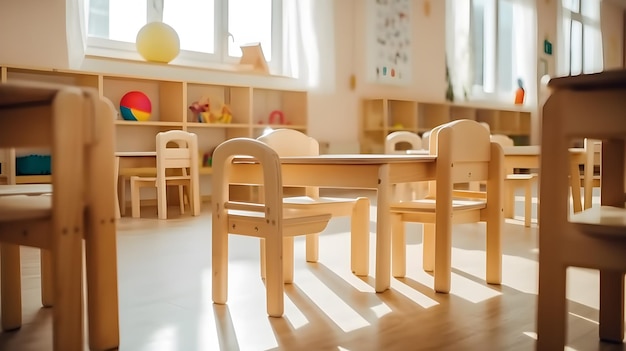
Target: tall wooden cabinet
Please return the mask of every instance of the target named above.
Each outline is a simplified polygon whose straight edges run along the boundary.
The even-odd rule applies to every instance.
[[[115,122],[116,126],[116,151],[147,151],[155,149],[155,135],[161,131],[176,129],[191,131],[198,135],[200,153],[209,152],[224,140],[236,137],[258,137],[268,125],[273,128],[286,127],[307,132],[307,91],[274,89],[264,86],[226,85],[202,80],[198,81],[158,79],[148,77],[91,72],[13,66],[0,64],[0,82],[24,81],[33,81],[91,87],[97,89],[101,95],[109,98],[118,110],[118,118]],[[134,90],[141,91],[149,97],[153,108],[148,121],[126,121],[119,114],[119,104],[123,94]],[[203,123],[187,108],[195,101],[201,101],[209,97],[213,110],[218,109],[226,103],[232,111],[232,120],[228,123]],[[16,177],[18,184],[21,177]]]
[[[420,134],[449,121],[461,119],[469,119],[488,123],[492,134],[503,134],[511,136],[519,145],[528,145],[530,140],[531,118],[531,112],[521,107],[509,106],[498,107],[469,104],[456,104],[444,102],[424,102],[418,101],[380,98],[362,100],[362,118],[360,138],[360,148],[362,153],[383,153],[385,137],[390,133],[397,130],[405,130]]]

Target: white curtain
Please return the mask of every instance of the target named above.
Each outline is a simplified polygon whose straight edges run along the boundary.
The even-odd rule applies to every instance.
[[[318,39],[315,34],[314,21],[313,17],[315,12],[314,9],[320,6],[319,2],[314,4],[312,0],[283,0],[283,40],[284,46],[282,62],[282,70],[284,75],[295,78],[307,83],[310,86],[315,86],[316,82],[309,81],[317,76],[316,72],[319,70],[319,60],[317,59],[320,53]]]
[[[524,83],[525,95],[525,105],[532,108],[537,106],[538,94],[538,79],[537,66],[538,62],[537,47],[537,30],[536,7],[535,0],[510,0],[513,4],[513,30],[514,39],[513,54],[514,60],[513,64],[514,70],[514,74],[522,79]]]
[[[472,64],[470,38],[470,11],[471,1],[465,0],[447,0],[446,7],[446,63],[449,76],[449,81],[452,85],[452,92],[454,97],[454,101],[461,101],[470,98],[472,79]]]
[[[82,0],[65,0],[66,4],[66,38],[68,54],[68,68],[79,69],[82,64],[84,58],[86,45],[86,25],[85,10],[89,5],[88,1]]]

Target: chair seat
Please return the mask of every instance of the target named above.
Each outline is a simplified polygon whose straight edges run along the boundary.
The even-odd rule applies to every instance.
[[[538,178],[538,175],[534,173],[530,173],[532,174],[509,174],[506,176],[506,180],[514,180],[525,181],[523,180],[529,181]]]
[[[293,209],[283,209],[283,236],[291,236],[300,235],[304,232],[312,231],[313,232],[320,232],[325,229],[331,217],[331,213],[317,213],[309,211],[301,211]],[[245,235],[259,231],[265,226],[274,224],[267,224],[264,212],[240,210],[228,210],[228,224],[231,233]]]
[[[0,222],[34,219],[42,219],[50,217],[52,212],[52,196],[36,196],[16,195],[14,196],[6,196],[0,197]]]
[[[626,239],[626,209],[609,206],[596,206],[574,214],[570,217],[570,221],[577,224],[583,232],[596,235]]]
[[[417,200],[409,201],[405,202],[395,203],[390,206],[390,210],[393,212],[404,212],[404,213],[413,211],[418,212],[435,212],[436,204],[436,199],[419,199]],[[455,211],[473,210],[486,208],[486,201],[463,200],[455,199],[452,204],[454,212]]]
[[[354,199],[352,198],[325,197],[314,198],[307,196],[296,196],[294,197],[285,197],[283,202],[285,206],[294,205],[306,205],[315,204],[338,203],[343,203],[341,204],[350,203],[354,203]]]
[[[39,195],[52,193],[52,184],[18,184],[16,185],[0,185],[0,196],[23,195]]]

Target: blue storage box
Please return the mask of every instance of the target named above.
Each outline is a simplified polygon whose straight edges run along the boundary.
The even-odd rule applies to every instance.
[[[51,174],[51,155],[27,155],[29,156],[16,157],[16,175],[47,175]]]

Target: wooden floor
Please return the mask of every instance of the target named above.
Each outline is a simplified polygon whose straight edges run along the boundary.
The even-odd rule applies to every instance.
[[[484,224],[459,225],[454,228],[453,271],[452,291],[449,295],[433,293],[433,277],[421,270],[421,238],[418,234],[419,224],[408,224],[408,276],[403,279],[392,279],[392,289],[378,295],[374,290],[374,248],[372,244],[370,277],[360,278],[349,273],[349,219],[335,218],[320,239],[320,263],[305,263],[303,239],[296,239],[295,283],[286,286],[286,306],[284,318],[268,318],[266,314],[264,287],[259,275],[259,247],[256,239],[231,236],[229,298],[228,305],[213,305],[211,298],[211,219],[207,204],[201,217],[177,216],[169,220],[158,220],[154,209],[142,209],[143,219],[122,218],[119,223],[118,251],[121,351],[273,350],[533,350],[535,342],[535,315],[537,287],[537,227],[524,228],[521,221],[509,220],[505,224],[503,268],[503,285],[495,286],[484,284]],[[38,250],[23,248],[23,327],[18,331],[0,333],[0,351],[51,351],[51,310],[40,306]],[[626,350],[623,345],[599,343],[597,339],[598,301],[598,276],[594,270],[571,269],[569,273],[569,330],[568,343],[572,350]],[[372,206],[372,234],[375,228],[375,208]]]

